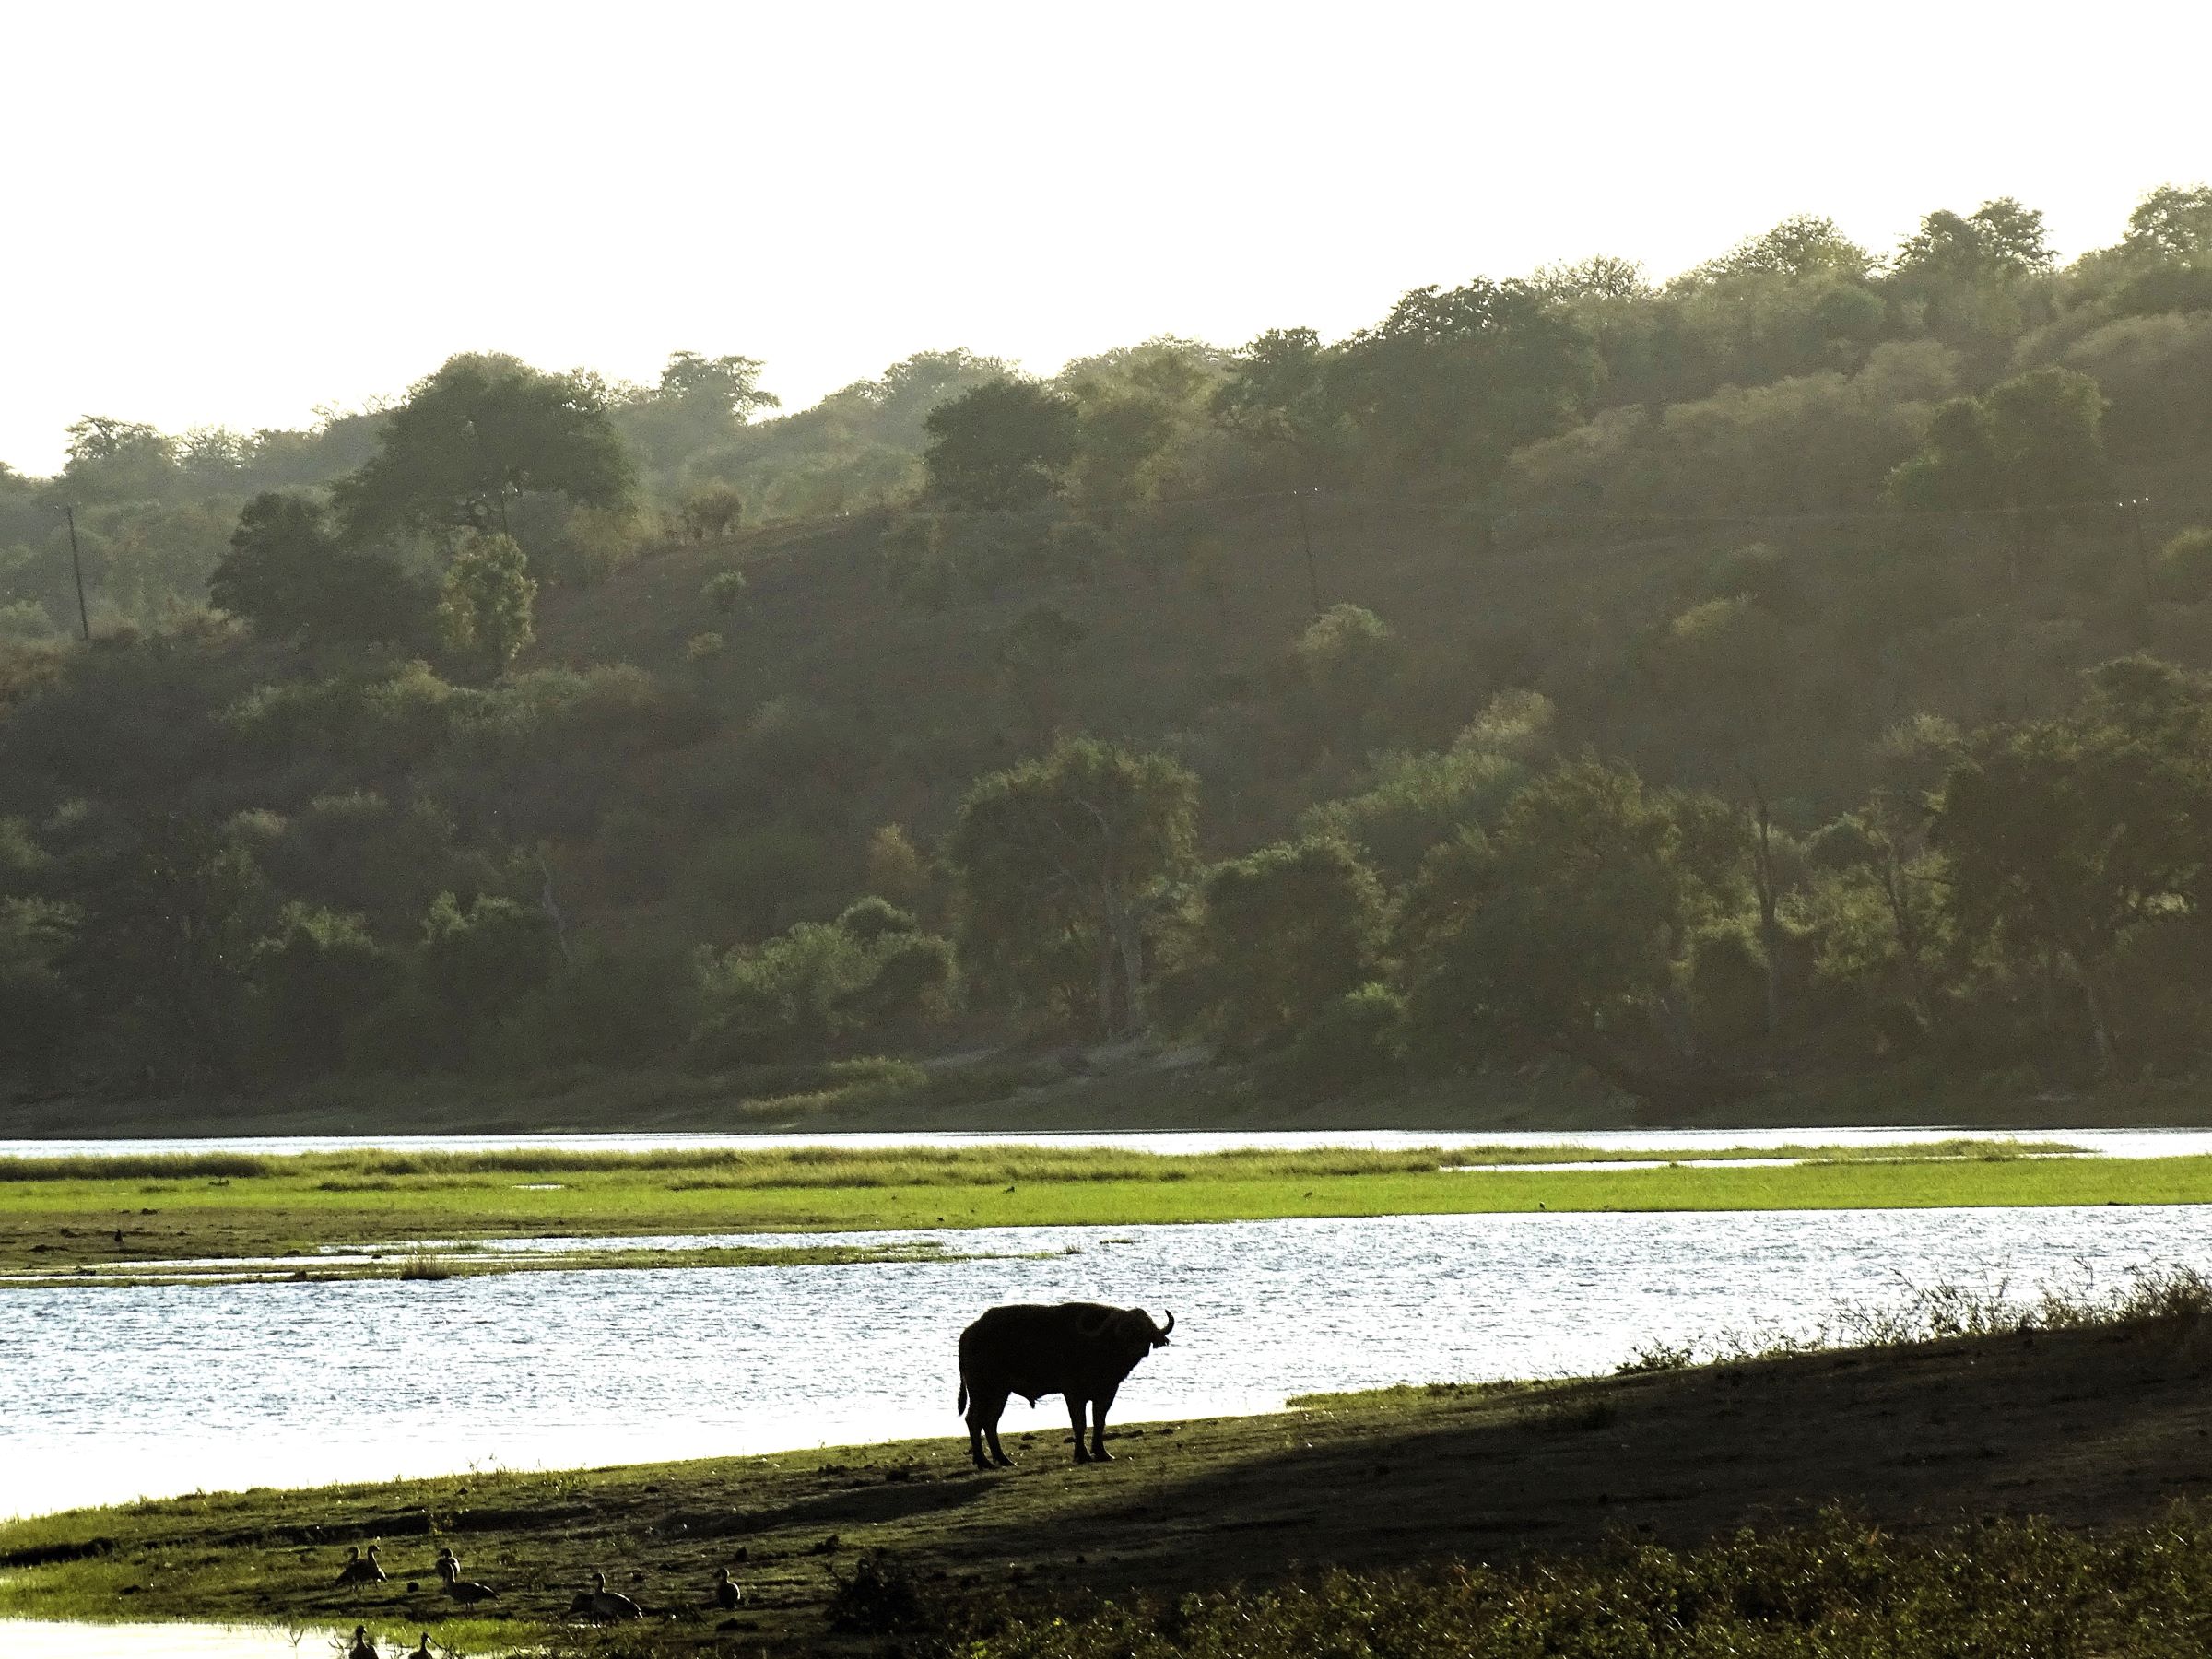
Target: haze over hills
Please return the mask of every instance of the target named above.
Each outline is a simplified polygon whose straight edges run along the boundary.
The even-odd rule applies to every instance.
[[[2035,212],[2007,199],[1936,214],[1879,258],[1818,218],[1793,218],[1660,287],[1606,258],[1412,294],[1344,341],[1285,328],[1232,350],[1163,337],[1030,379],[965,352],[917,355],[804,411],[776,412],[750,359],[678,354],[650,388],[459,357],[388,410],[252,437],[87,419],[56,478],[0,477],[0,1065],[25,1095],[279,1091],[436,1077],[512,1084],[638,1072],[729,1095],[999,1091],[1038,1077],[1036,1055],[1109,1035],[1203,1044],[1244,1101],[1442,1098],[1476,1119],[1558,1086],[1660,1115],[1775,1112],[1838,1090],[2007,1103],[2054,1088],[2188,1096],[2206,1030],[2212,564],[2212,192],[2177,185],[2143,199],[2123,241],[2059,266]],[[929,1074],[858,1060],[982,1051],[1001,1061]],[[79,627],[65,503],[72,503],[92,643]]]

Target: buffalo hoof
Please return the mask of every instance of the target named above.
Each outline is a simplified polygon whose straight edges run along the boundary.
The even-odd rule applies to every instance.
[[[1091,1460],[1095,1462],[1104,1462],[1114,1461],[1112,1455],[1101,1448],[1094,1448],[1090,1453]]]

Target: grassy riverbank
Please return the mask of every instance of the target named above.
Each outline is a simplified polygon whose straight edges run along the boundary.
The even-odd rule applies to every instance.
[[[541,1151],[0,1160],[0,1275],[125,1274],[176,1261],[280,1257],[328,1248],[390,1249],[403,1241],[959,1229],[1022,1225],[1100,1225],[1435,1213],[1840,1208],[2194,1203],[2212,1201],[2212,1156],[2127,1160],[2030,1154],[2004,1143],[1956,1142],[1928,1147],[1783,1149],[1806,1161],[1780,1168],[1759,1162],[1776,1152],[1696,1153],[1697,1164],[1581,1169],[1547,1168],[1542,1159],[1629,1163],[1572,1149],[1462,1147],[1392,1153],[1341,1149],[1172,1156],[1071,1148],[697,1150],[633,1154]]]
[[[1796,1583],[1819,1618],[1905,1605],[1951,1561],[1952,1613],[2006,1628],[2023,1590],[2043,1585],[2063,1607],[2090,1578],[2178,1555],[2136,1586],[2205,1579],[2206,1523],[2169,1504],[2212,1489],[2212,1407],[2189,1319],[2157,1318],[1747,1360],[1559,1384],[1454,1387],[1324,1397],[1277,1416],[1127,1426],[1110,1466],[1072,1466],[1064,1425],[1009,1435],[1015,1471],[974,1472],[960,1437],[752,1458],[554,1474],[494,1474],[133,1504],[0,1525],[0,1616],[261,1621],[408,1634],[422,1627],[467,1652],[530,1639],[556,1625],[573,1591],[596,1569],[663,1619],[650,1652],[707,1652],[730,1637],[707,1598],[713,1568],[729,1565],[746,1587],[741,1652],[881,1651],[902,1618],[982,1620],[997,1652],[1041,1654],[1157,1652],[1184,1593],[1249,1586],[1192,1610],[1200,1621],[1250,1618],[1256,1645],[1199,1643],[1203,1652],[1300,1653],[1327,1625],[1359,1605],[1353,1580],[1312,1580],[1308,1569],[1346,1568],[1409,1621],[1457,1607],[1467,1641],[1519,1603],[1522,1617],[1579,1618],[1607,1597],[1772,1635],[1770,1646],[1629,1646],[1620,1652],[1816,1652],[1788,1645],[1819,1619],[1762,1625],[1759,1597]],[[441,1545],[500,1594],[486,1617],[450,1619],[429,1568]],[[379,1543],[391,1581],[357,1594],[332,1584],[347,1547]],[[1951,1644],[1944,1652],[2151,1651],[2124,1645],[2011,1650]],[[1628,1589],[1670,1583],[1692,1600],[1638,1601]],[[2070,1539],[2030,1516],[2068,1528],[2124,1529],[2094,1540]],[[1771,1536],[1712,1544],[1755,1522]],[[1959,1518],[1981,1524],[1954,1539],[1942,1530]],[[1050,1406],[1016,1424],[1050,1424]]]

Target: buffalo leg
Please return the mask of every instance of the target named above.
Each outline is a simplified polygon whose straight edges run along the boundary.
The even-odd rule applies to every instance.
[[[1010,1466],[1013,1461],[1006,1455],[999,1441],[998,1424],[1007,1399],[1006,1392],[993,1391],[989,1394],[971,1392],[968,1418],[971,1456],[978,1468],[988,1468],[994,1463],[1001,1466]],[[984,1446],[987,1441],[990,1458],[985,1458]]]
[[[1074,1435],[1074,1461],[1079,1464],[1089,1460],[1085,1445],[1085,1415],[1086,1400],[1081,1394],[1070,1392],[1065,1398]]]
[[[1115,1388],[1109,1383],[1093,1401],[1090,1455],[1094,1461],[1112,1461],[1112,1455],[1106,1451],[1104,1441],[1104,1428],[1106,1418],[1116,1394]],[[1078,1443],[1081,1430],[1078,1427]]]

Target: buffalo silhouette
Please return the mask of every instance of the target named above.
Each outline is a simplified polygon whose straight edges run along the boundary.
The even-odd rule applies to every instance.
[[[1154,1347],[1166,1345],[1175,1322],[1171,1311],[1164,1326],[1157,1325],[1143,1309],[1118,1309],[1096,1303],[1074,1302],[1053,1305],[1006,1305],[988,1310],[963,1331],[958,1343],[961,1385],[956,1407],[966,1414],[972,1458],[979,1468],[1012,1465],[1000,1443],[997,1426],[1009,1395],[1018,1394],[1033,1404],[1047,1394],[1064,1395],[1075,1434],[1074,1457],[1077,1463],[1112,1460],[1104,1446],[1104,1420],[1123,1380]],[[1085,1444],[1085,1406],[1092,1407],[1088,1450]]]

